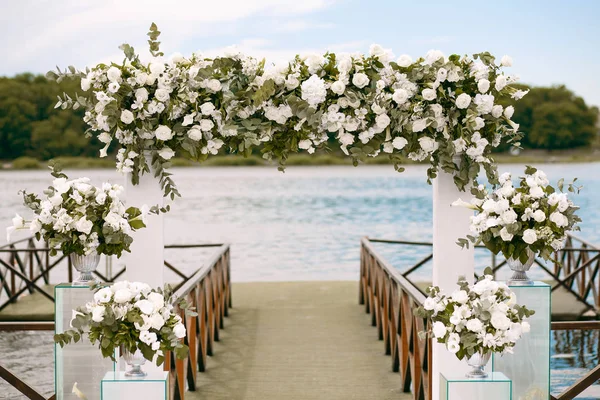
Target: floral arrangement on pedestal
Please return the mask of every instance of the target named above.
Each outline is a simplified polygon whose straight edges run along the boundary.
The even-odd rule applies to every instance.
[[[200,161],[224,151],[248,155],[258,147],[266,160],[277,159],[282,169],[289,154],[303,150],[312,153],[318,148],[324,148],[329,139],[337,140],[342,150],[353,159],[354,165],[368,157],[386,154],[400,172],[402,160],[429,161],[428,180],[442,170],[453,174],[456,185],[462,190],[475,179],[483,166],[491,183],[498,182],[491,151],[504,141],[517,145],[520,138],[519,126],[511,120],[514,109],[510,106],[505,108],[498,102],[504,98],[520,99],[526,92],[510,87],[519,78],[503,74],[502,67],[512,66],[512,59],[505,55],[498,64],[490,53],[479,53],[472,57],[453,55],[446,57],[439,51],[432,51],[414,61],[407,54],[395,59],[392,53],[378,45],[372,45],[368,56],[360,54],[334,54],[299,56],[283,65],[265,69],[265,63],[232,50],[223,56],[212,59],[197,53],[188,58],[178,54],[165,61],[159,47],[159,31],[153,23],[148,34],[152,59],[144,63],[130,45],[121,45],[126,57],[122,63],[99,64],[84,72],[71,67],[63,71],[49,72],[47,77],[55,79],[76,78],[81,80],[82,95],[62,97],[56,106],[63,108],[83,108],[89,128],[87,135],[98,132],[98,139],[105,145],[99,153],[104,157],[112,141],[118,142],[117,170],[132,173],[133,184],[138,183],[140,174],[153,171],[159,178],[166,195],[172,198],[179,195],[170,174],[165,171],[171,158],[178,155]],[[141,154],[150,151],[149,162]]]
[[[421,337],[431,336],[439,343],[445,344],[447,349],[460,360],[466,359],[474,369],[468,376],[473,377],[481,377],[487,375],[482,371],[492,353],[510,353],[522,334],[529,332],[530,328],[527,318],[534,314],[534,311],[518,305],[516,296],[505,283],[495,282],[492,275],[492,271],[489,267],[474,286],[462,279],[458,281],[459,288],[448,296],[437,287],[430,287],[427,291],[428,296],[423,305],[416,310],[418,316],[429,319],[431,323],[428,330],[420,333]]]
[[[31,220],[26,220],[17,214],[12,220],[13,226],[7,228],[8,236],[17,229],[29,229],[35,236],[37,240],[44,239],[48,244],[52,257],[59,252],[70,256],[76,268],[85,274],[79,279],[82,283],[90,280],[92,271],[96,268],[101,254],[121,256],[124,251],[129,251],[133,239],[131,234],[138,229],[144,228],[146,216],[150,213],[166,212],[168,208],[149,207],[145,205],[140,208],[132,207],[126,208],[120,198],[124,191],[123,186],[105,183],[100,187],[93,186],[88,178],[69,179],[56,164],[52,168],[53,183],[44,192],[44,197],[22,191],[24,203],[36,216]]]
[[[490,194],[483,184],[472,190],[474,197],[469,204],[459,199],[454,205],[463,206],[477,210],[477,215],[471,217],[470,229],[474,236],[469,235],[466,239],[459,239],[458,244],[469,247],[469,242],[476,244],[482,243],[495,254],[502,253],[508,261],[510,266],[516,272],[511,281],[528,281],[526,273],[533,261],[536,254],[546,260],[551,260],[554,252],[562,249],[567,232],[580,229],[576,224],[582,220],[575,214],[578,209],[563,191],[564,186],[563,179],[558,182],[558,191],[550,185],[545,172],[529,166],[525,170],[525,175],[521,177],[519,187],[514,187],[509,173],[501,174],[498,186]],[[568,184],[568,192],[578,193],[581,188]]]
[[[115,350],[121,348],[126,361],[132,365],[133,369],[129,371],[129,375],[144,374],[139,368],[143,362],[138,359],[140,355],[146,360],[153,361],[155,356],[156,365],[161,365],[164,361],[164,352],[171,351],[179,358],[185,358],[189,350],[180,340],[186,336],[186,330],[179,315],[174,312],[172,293],[169,287],[153,289],[145,283],[122,281],[107,287],[95,286],[94,300],[75,310],[70,324],[72,329],[54,336],[54,341],[63,347],[72,342],[78,342],[86,335],[92,344],[98,343],[103,356],[115,360]],[[183,299],[178,306],[188,315],[196,315]]]

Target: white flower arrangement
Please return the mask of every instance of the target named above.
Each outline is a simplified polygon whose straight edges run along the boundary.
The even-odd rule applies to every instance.
[[[55,106],[64,108],[81,108],[85,110],[84,120],[89,125],[88,136],[97,131],[99,140],[105,144],[100,153],[104,157],[111,143],[116,142],[120,146],[117,164],[118,171],[132,173],[132,182],[137,183],[140,174],[151,171],[145,158],[140,156],[146,149],[152,152],[151,164],[167,195],[173,197],[179,195],[166,169],[172,156],[181,155],[200,161],[224,151],[249,156],[254,148],[259,148],[265,159],[277,159],[282,169],[289,154],[303,150],[312,153],[330,140],[337,140],[342,150],[353,159],[355,165],[366,158],[386,154],[400,172],[402,160],[429,161],[428,179],[434,178],[440,169],[452,173],[459,189],[474,181],[481,166],[485,168],[490,182],[498,182],[490,151],[504,141],[519,143],[519,126],[510,119],[514,110],[499,104],[501,99],[522,97],[525,93],[509,87],[518,77],[505,75],[501,69],[511,64],[505,56],[499,65],[490,53],[477,54],[473,57],[453,55],[446,57],[439,51],[431,51],[415,61],[405,54],[394,61],[391,52],[377,45],[371,46],[369,55],[338,55],[334,54],[297,56],[287,64],[265,70],[264,63],[235,51],[213,59],[194,53],[189,59],[178,54],[166,61],[159,49],[159,30],[152,24],[149,34],[152,59],[143,63],[130,45],[121,46],[126,56],[122,64],[99,64],[83,73],[70,66],[66,71],[49,72],[47,77],[59,80],[69,77],[80,78],[83,94],[72,98],[65,95]]]
[[[468,247],[470,241],[475,244],[482,243],[495,254],[502,253],[507,259],[511,258],[525,263],[529,257],[528,249],[549,261],[555,251],[562,249],[567,232],[580,229],[577,225],[581,220],[575,213],[578,209],[563,191],[564,185],[562,178],[558,183],[559,193],[550,184],[544,172],[528,166],[525,171],[525,176],[520,177],[520,187],[514,187],[509,173],[502,174],[495,190],[491,193],[482,185],[472,190],[474,197],[469,204],[458,199],[453,205],[467,207],[477,211],[476,215],[471,217],[470,231],[474,234],[459,240],[457,244]],[[570,184],[567,191],[577,193],[582,188]]]
[[[456,355],[457,359],[469,358],[474,354],[500,353],[511,352],[517,341],[521,338],[522,334],[529,332],[530,326],[527,320],[535,312],[517,304],[516,296],[506,284],[494,281],[489,268],[478,282],[470,286],[465,280],[458,280],[459,289],[455,291],[449,296],[442,293],[439,287],[431,287],[427,290],[428,296],[423,305],[418,308],[417,315],[431,320],[428,331],[420,333],[422,337],[428,335],[432,337],[439,343],[444,343],[448,351]]]
[[[92,344],[97,342],[104,357],[114,359],[115,349],[122,346],[133,354],[138,349],[148,361],[152,361],[156,354],[156,365],[161,365],[164,360],[164,351],[173,351],[179,359],[187,357],[188,347],[180,341],[186,336],[186,329],[180,316],[175,313],[172,303],[172,294],[169,287],[153,289],[146,283],[122,281],[107,287],[96,286],[93,300],[74,311],[70,325],[72,329],[56,335],[53,340],[63,347],[72,341],[77,342],[86,334]],[[196,314],[183,300],[179,306],[188,315]]]
[[[19,229],[29,229],[39,240],[43,238],[47,242],[50,249],[50,255],[56,255],[59,250],[66,255],[72,254],[87,255],[94,253],[121,256],[123,251],[128,251],[133,240],[131,233],[145,227],[146,216],[150,213],[166,212],[167,208],[149,207],[145,205],[139,209],[135,207],[126,208],[120,198],[124,190],[123,186],[104,183],[99,187],[92,186],[89,178],[69,179],[55,164],[52,168],[53,182],[44,192],[45,198],[41,198],[36,195],[22,191],[25,205],[37,215],[29,222],[17,214],[12,220],[13,225],[7,228],[8,241],[12,232]]]

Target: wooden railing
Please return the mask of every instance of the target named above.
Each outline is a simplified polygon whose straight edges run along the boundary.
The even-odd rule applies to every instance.
[[[31,237],[0,246],[0,312],[9,305],[17,302],[22,295],[26,293],[31,294],[37,292],[49,301],[54,302],[53,296],[44,290],[43,286],[51,283],[50,273],[66,267],[67,280],[72,281],[76,273],[69,258],[62,255],[51,257],[49,251],[44,242],[39,242]],[[113,282],[122,277],[125,272],[124,267],[117,271],[113,271],[113,257],[105,257],[104,272],[99,269],[93,272],[97,280],[104,282]],[[174,273],[180,280],[174,288],[177,289],[191,278],[191,275],[187,275],[173,265],[166,259],[164,263],[166,269]],[[164,249],[183,249],[213,247],[219,247],[221,244],[190,244],[188,245],[167,245]]]
[[[219,330],[224,328],[224,319],[228,314],[229,309],[232,305],[232,295],[230,277],[230,252],[229,245],[217,245],[218,249],[200,268],[181,285],[174,295],[173,302],[178,303],[180,299],[186,299],[189,304],[196,309],[198,316],[186,316],[183,311],[176,307],[176,311],[180,314],[187,330],[187,335],[184,341],[189,347],[189,352],[187,358],[183,360],[177,359],[170,353],[166,354],[164,369],[170,373],[170,400],[184,400],[185,390],[196,391],[197,372],[204,372],[207,367],[208,356],[212,356],[214,342],[219,340]],[[41,394],[8,370],[0,365],[0,377],[18,390],[31,400],[47,400]],[[7,331],[54,330],[54,322],[0,322],[0,332]],[[48,400],[54,400],[56,395],[52,395]]]
[[[167,355],[165,365],[170,371],[171,379],[170,383],[171,393],[171,399],[176,400],[184,399],[185,390],[196,391],[197,373],[205,371],[207,366],[207,357],[212,355],[214,341],[219,341],[219,330],[224,328],[224,317],[228,316],[228,311],[232,304],[232,297],[230,277],[230,254],[229,245],[221,245],[216,253],[183,285],[176,292],[174,298],[176,302],[181,299],[185,299],[190,305],[196,309],[197,316],[186,316],[182,311],[178,310],[188,331],[184,342],[190,347],[188,357],[184,360],[176,359],[171,355]]]
[[[425,297],[416,287],[380,256],[375,252],[368,238],[362,238],[361,243],[361,261],[359,299],[360,304],[364,304],[367,312],[371,314],[372,324],[377,327],[379,339],[383,340],[386,354],[391,355],[392,371],[400,373],[402,391],[412,392],[414,400],[431,400],[432,374],[431,370],[432,360],[432,339],[420,339],[418,333],[426,329],[427,320],[416,316],[413,311],[416,306],[423,304]]]
[[[573,235],[569,234],[566,239],[564,248],[555,254],[558,262],[549,267],[540,258],[534,261],[547,276],[542,280],[552,281],[552,292],[562,288],[571,294],[575,302],[582,311],[579,316],[583,316],[587,311],[598,316],[600,312],[600,248]],[[425,256],[414,265],[399,274],[411,282],[410,275],[432,260],[433,256],[432,252],[427,252]],[[401,240],[375,239],[368,239],[373,243],[382,243],[414,246],[431,247],[433,243]],[[490,252],[490,265],[495,273],[502,268],[508,268],[506,260],[498,262],[498,258]],[[485,246],[476,246],[481,249]]]
[[[589,387],[593,385],[600,380],[600,365],[599,364],[562,393],[556,396],[551,396],[551,400],[570,400],[576,397]],[[600,330],[600,321],[569,321],[567,322],[552,322],[551,330]]]

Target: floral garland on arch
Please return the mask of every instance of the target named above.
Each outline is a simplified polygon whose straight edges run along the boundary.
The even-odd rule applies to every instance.
[[[518,100],[527,93],[509,86],[518,78],[503,73],[501,68],[513,65],[509,56],[503,56],[499,66],[489,52],[476,54],[472,57],[453,55],[446,58],[441,52],[433,50],[415,61],[405,54],[394,61],[390,51],[373,44],[368,56],[362,54],[297,56],[287,64],[265,70],[265,62],[234,52],[212,59],[197,53],[188,58],[176,54],[166,61],[159,47],[159,31],[153,23],[148,34],[152,60],[143,63],[130,45],[121,45],[126,57],[121,64],[99,64],[83,72],[70,67],[64,71],[49,72],[47,77],[59,80],[69,77],[81,78],[82,95],[60,97],[56,107],[85,109],[85,121],[90,127],[86,133],[98,132],[98,139],[106,145],[99,153],[104,157],[112,141],[118,142],[117,169],[122,172],[131,172],[133,184],[138,183],[140,174],[153,171],[160,180],[166,196],[173,198],[179,194],[169,173],[165,171],[172,157],[178,155],[201,161],[225,151],[249,156],[254,148],[259,148],[266,160],[277,159],[282,170],[289,154],[304,150],[311,154],[318,148],[324,148],[329,138],[335,138],[344,152],[351,157],[355,166],[365,158],[386,154],[400,173],[405,158],[417,161],[429,160],[428,181],[435,177],[440,169],[453,174],[455,183],[461,190],[474,181],[483,166],[491,183],[497,183],[497,174],[491,151],[504,141],[519,146],[519,126],[511,120],[514,109],[497,104],[499,99],[511,97]],[[145,150],[152,150],[151,167],[142,155]]]

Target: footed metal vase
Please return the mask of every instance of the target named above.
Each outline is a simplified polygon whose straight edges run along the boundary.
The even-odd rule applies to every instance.
[[[69,256],[73,266],[80,274],[78,278],[73,282],[73,285],[80,285],[82,286],[94,284],[95,280],[91,273],[95,271],[100,261],[100,254],[94,252],[93,254],[87,255],[70,254]]]
[[[515,259],[511,258],[507,259],[507,263],[513,272],[513,274],[508,281],[508,285],[530,285],[534,282],[528,277],[527,272],[530,268],[535,260],[535,253],[528,248],[527,253],[529,257],[526,263],[522,263],[519,259]]]

